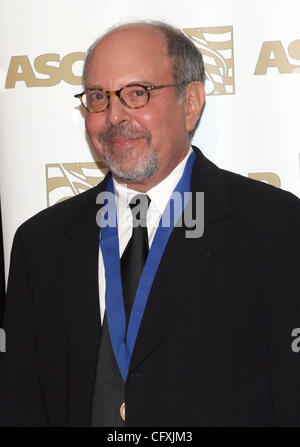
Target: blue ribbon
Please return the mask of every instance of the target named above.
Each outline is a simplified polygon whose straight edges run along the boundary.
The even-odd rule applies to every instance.
[[[182,200],[182,206],[177,208],[169,201],[161,218],[153,241],[140,279],[131,313],[126,336],[126,323],[121,277],[117,221],[114,226],[105,225],[104,215],[100,221],[101,232],[100,237],[100,245],[105,268],[106,290],[105,298],[107,319],[112,346],[123,380],[126,381],[130,364],[132,354],[148,298],[156,272],[165,248],[175,223],[177,222],[190,198],[190,193],[191,175],[196,156],[194,151],[188,159],[182,176],[172,193],[179,193]],[[114,194],[114,190],[112,176],[109,177],[106,191]],[[109,202],[110,212],[114,213],[113,216],[116,216],[116,207],[115,200]],[[170,213],[169,226],[164,225],[168,218],[168,213]]]

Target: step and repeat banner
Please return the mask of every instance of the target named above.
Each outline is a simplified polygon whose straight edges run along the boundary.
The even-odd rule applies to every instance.
[[[247,2],[236,0],[150,0],[71,0],[0,0],[0,186],[6,275],[8,271],[9,259],[13,235],[20,224],[40,210],[80,193],[98,183],[104,175],[104,170],[94,157],[86,136],[83,112],[74,94],[82,92],[81,75],[86,51],[90,44],[110,26],[119,22],[142,19],[157,19],[169,22],[190,37],[203,54],[205,63],[207,100],[201,122],[193,141],[218,166],[290,191],[300,197],[300,0],[254,0]]]

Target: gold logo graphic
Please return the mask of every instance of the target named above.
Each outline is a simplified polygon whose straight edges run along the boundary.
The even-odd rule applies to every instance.
[[[77,195],[84,191],[85,191],[98,184],[104,177],[107,172],[107,168],[100,162],[85,162],[81,163],[62,163],[46,164],[47,205],[48,207]],[[270,172],[257,172],[255,173],[249,173],[247,177],[257,180],[265,182],[277,187],[281,187],[281,182],[279,177],[277,174]]]
[[[268,41],[263,43],[255,70],[254,75],[266,75],[269,68],[276,67],[280,74],[300,73],[300,64],[295,64],[291,62],[288,57],[295,60],[300,61],[300,38],[290,43],[286,51],[281,41]]]
[[[224,26],[220,27],[183,28],[183,31],[194,43],[199,49],[203,55],[206,74],[206,93],[209,95],[226,95],[235,93],[234,74],[233,33],[233,26]],[[56,85],[61,81],[74,85],[82,85],[82,76],[74,74],[73,69],[76,62],[85,60],[85,52],[73,52],[65,56],[61,59],[60,55],[56,53],[49,53],[40,55],[34,59],[33,67],[27,55],[12,56],[8,70],[5,84],[5,88],[15,88],[16,82],[23,81],[27,87],[47,87]],[[40,77],[35,74],[41,74],[45,77]]]
[[[276,187],[280,188],[281,186],[281,182],[280,177],[276,174],[272,172],[258,172],[254,173],[249,173],[248,176],[249,178],[265,182]]]
[[[47,197],[47,206],[50,206],[72,197],[94,186],[100,182],[106,174],[107,170],[101,162],[87,162],[85,163],[64,163],[46,164],[46,171]]]
[[[235,93],[234,70],[233,36],[233,26],[219,26],[217,27],[185,28],[182,30],[193,42],[198,47],[202,54],[206,73],[206,91],[207,95],[226,95]]]
[[[34,69],[39,73],[48,76],[45,78],[36,77],[28,57],[27,55],[19,56],[12,56],[6,79],[5,88],[14,88],[17,81],[24,81],[27,87],[47,87],[56,85],[62,80],[73,85],[80,85],[82,82],[82,76],[76,76],[73,72],[73,66],[76,62],[85,60],[85,53],[81,52],[75,52],[65,55],[60,61],[60,55],[55,53],[43,54],[37,57],[34,61]],[[54,62],[57,65],[53,65]]]

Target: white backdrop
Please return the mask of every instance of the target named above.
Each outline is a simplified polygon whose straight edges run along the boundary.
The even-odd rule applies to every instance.
[[[135,0],[0,0],[0,185],[6,268],[7,273],[12,239],[17,227],[28,218],[44,208],[62,199],[78,193],[99,181],[100,174],[86,139],[83,117],[78,102],[73,95],[82,91],[80,80],[83,56],[89,45],[113,23],[130,19],[162,19],[186,32],[204,52],[207,72],[207,102],[200,126],[193,140],[213,162],[221,167],[280,186],[300,196],[299,154],[300,150],[300,30],[299,26],[300,0],[254,0],[247,2],[236,0],[155,0],[149,1]]]

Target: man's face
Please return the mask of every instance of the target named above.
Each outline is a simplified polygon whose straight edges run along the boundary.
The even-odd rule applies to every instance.
[[[141,109],[130,109],[123,105],[117,96],[111,96],[109,106],[105,111],[98,113],[87,112],[86,119],[86,128],[94,148],[118,180],[129,184],[134,189],[146,191],[165,178],[184,157],[188,147],[188,132],[186,128],[184,106],[177,103],[176,90],[173,86],[151,91],[149,102]],[[101,40],[91,55],[86,72],[86,88],[103,88],[110,91],[119,89],[129,84],[136,83],[144,85],[157,85],[174,83],[171,65],[167,52],[165,41],[161,34],[150,29],[140,28],[127,28],[112,32]]]

